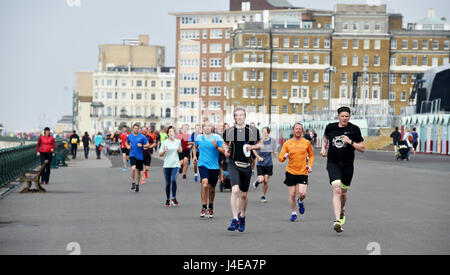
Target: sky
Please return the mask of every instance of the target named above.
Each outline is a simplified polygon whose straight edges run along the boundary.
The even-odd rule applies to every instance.
[[[75,85],[75,71],[80,70],[94,71],[97,67],[99,44],[120,43],[122,38],[136,38],[140,34],[149,34],[151,45],[161,45],[166,47],[166,66],[175,66],[175,46],[176,32],[175,17],[168,13],[173,12],[222,11],[229,10],[229,0],[48,0],[1,0],[0,5],[0,122],[9,132],[26,131],[47,126],[54,128],[57,122],[64,115],[72,115],[72,96]],[[426,17],[428,8],[435,8],[437,18],[446,17],[450,20],[450,2],[446,0],[381,0],[381,4],[387,4],[389,12],[401,13],[404,17],[404,22],[414,22]],[[288,0],[292,5],[301,7],[332,10],[335,3],[367,3],[363,0],[317,0],[313,1],[297,0]]]

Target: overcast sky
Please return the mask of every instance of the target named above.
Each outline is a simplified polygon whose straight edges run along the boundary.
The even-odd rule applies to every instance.
[[[72,97],[76,70],[95,70],[97,65],[98,44],[107,43],[121,43],[120,38],[135,38],[140,34],[149,34],[151,44],[166,46],[166,66],[175,66],[175,18],[168,12],[217,11],[225,11],[229,9],[229,0],[78,0],[81,5],[70,5],[69,1],[76,4],[76,0],[1,0],[0,5],[0,122],[10,131],[30,130],[39,126],[44,127],[48,125],[53,128],[58,120],[64,115],[71,115]],[[426,16],[428,8],[435,8],[437,18],[446,17],[450,19],[450,5],[448,0],[380,0],[388,5],[388,11],[402,13],[404,17],[404,23],[418,21]],[[313,1],[289,0],[291,4],[301,7],[332,10],[335,3],[364,3],[367,1],[355,1],[317,0]]]

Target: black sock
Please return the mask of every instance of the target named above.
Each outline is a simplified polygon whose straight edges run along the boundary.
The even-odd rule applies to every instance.
[[[207,205],[205,203],[203,206],[202,204],[202,209],[207,209]]]
[[[208,208],[211,209],[213,209],[213,204],[210,203]]]

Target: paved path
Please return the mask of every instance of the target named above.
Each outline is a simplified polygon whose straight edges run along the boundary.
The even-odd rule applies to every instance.
[[[151,179],[138,194],[131,192],[129,174],[121,170],[119,157],[112,157],[112,161],[104,157],[97,161],[92,152],[89,160],[80,159],[83,153],[79,152],[77,160],[68,162],[70,167],[52,170],[50,185],[46,186],[47,194],[19,194],[20,188],[0,200],[0,254],[68,254],[67,243],[76,242],[80,244],[82,254],[305,254],[369,254],[367,247],[370,242],[378,242],[382,254],[450,254],[450,157],[420,155],[408,162],[392,161],[392,153],[380,152],[369,152],[358,154],[354,179],[349,194],[347,209],[348,218],[342,234],[338,234],[332,230],[331,190],[325,168],[325,159],[317,157],[306,200],[306,213],[295,223],[289,222],[288,191],[283,182],[285,164],[276,164],[269,191],[267,204],[259,202],[260,190],[250,190],[247,224],[247,230],[243,233],[226,231],[231,215],[229,204],[230,193],[217,190],[214,219],[204,221],[198,217],[201,209],[199,184],[193,182],[193,174],[190,168],[187,180],[178,179],[178,192],[179,208],[163,208],[165,197],[161,161],[154,158],[150,175]]]

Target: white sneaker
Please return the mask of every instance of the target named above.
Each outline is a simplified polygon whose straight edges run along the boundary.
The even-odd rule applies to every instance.
[[[340,233],[344,231],[343,230],[341,222],[338,220],[337,219],[334,223],[333,228],[336,232]]]

